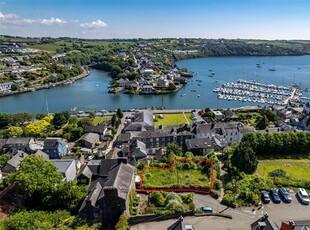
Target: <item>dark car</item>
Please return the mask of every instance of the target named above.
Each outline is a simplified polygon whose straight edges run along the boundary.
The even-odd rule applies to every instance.
[[[261,195],[261,199],[263,203],[269,203],[270,202],[270,198],[267,191],[262,190],[260,193]]]
[[[281,201],[280,197],[276,189],[275,188],[271,188],[273,189],[270,189],[270,196],[272,199],[274,203],[280,203]]]
[[[213,211],[212,207],[208,206],[202,206],[204,207],[197,208],[196,211],[202,211],[206,213],[212,213]]]
[[[291,203],[292,199],[287,190],[288,189],[282,188],[280,188],[279,191],[280,196],[282,197],[283,201],[287,203]]]

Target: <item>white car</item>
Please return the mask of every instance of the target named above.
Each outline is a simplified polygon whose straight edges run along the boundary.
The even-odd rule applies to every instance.
[[[299,188],[297,192],[297,194],[301,202],[305,204],[309,204],[310,202],[309,196],[305,189],[303,188]]]

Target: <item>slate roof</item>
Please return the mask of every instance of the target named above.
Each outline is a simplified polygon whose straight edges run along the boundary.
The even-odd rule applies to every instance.
[[[105,177],[107,177],[111,169],[112,169],[118,165],[122,162],[126,164],[128,163],[127,158],[123,157],[125,158],[111,159],[105,159],[101,160],[100,171],[99,175]]]
[[[167,230],[192,230],[194,229],[192,225],[184,221],[182,215],[177,221],[167,228]]]
[[[107,125],[105,122],[98,125],[94,126],[85,126],[84,128],[84,132],[87,133],[92,133],[103,134],[103,132],[107,129]]]
[[[100,194],[99,199],[100,199],[105,196],[104,195],[104,190],[107,189],[117,189],[118,193],[118,197],[122,198],[122,199],[126,200],[128,195],[130,191],[131,183],[135,172],[135,168],[132,166],[128,164],[121,163],[116,167],[111,170],[108,175],[108,179],[105,184]]]
[[[79,212],[83,210],[85,208],[87,201],[90,201],[91,205],[94,207],[96,206],[96,202],[97,202],[99,196],[102,189],[102,188],[101,184],[97,181],[96,182],[92,188],[92,189],[88,195],[86,197],[81,206],[79,210]]]
[[[130,140],[130,135],[131,137],[130,133],[121,133],[117,138],[117,142],[121,142],[122,143],[131,141]]]
[[[75,159],[54,159],[56,160],[52,160],[50,161],[54,162],[55,165],[59,172],[64,173],[65,173],[74,160]]]
[[[188,150],[193,149],[209,149],[214,147],[212,142],[210,138],[201,138],[197,139],[187,139],[185,140],[185,144]]]
[[[214,128],[214,124],[212,123],[206,123],[202,124],[198,124],[196,128],[194,129],[196,129],[196,133],[211,133],[212,131],[213,126]]]
[[[38,150],[35,154],[35,155],[40,156],[47,160],[49,160],[49,155],[44,152],[40,150]]]
[[[43,149],[53,150],[57,150],[58,149],[58,145],[59,143],[64,146],[67,145],[67,141],[65,139],[59,138],[46,138],[44,141],[44,145]]]
[[[275,230],[279,229],[275,224],[274,222],[269,219],[267,214],[266,214],[251,224],[251,229],[254,230],[260,229],[269,230]],[[260,226],[262,227],[264,228],[260,228]]]
[[[151,112],[147,111],[141,111],[143,112],[139,112],[135,113],[134,123],[135,122],[142,122],[150,126],[153,126],[154,124],[153,114]]]
[[[24,158],[28,156],[28,154],[22,151],[17,151],[17,153],[6,163],[12,166],[17,169],[19,165]]]
[[[26,145],[29,144],[29,143],[31,139],[30,137],[20,138],[15,138],[11,137],[10,139],[9,137],[6,143],[7,145],[18,144]]]
[[[8,139],[0,139],[0,148],[2,148],[6,143]]]
[[[96,133],[88,133],[84,134],[81,138],[83,140],[89,143],[93,144],[99,141],[100,136]]]

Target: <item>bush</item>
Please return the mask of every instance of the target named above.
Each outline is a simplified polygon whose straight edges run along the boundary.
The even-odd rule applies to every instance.
[[[149,199],[151,202],[152,203],[156,206],[159,207],[163,207],[165,204],[165,199],[163,195],[163,193],[159,192],[153,192],[155,193],[150,193],[149,195]]]
[[[167,205],[171,200],[175,200],[179,202],[180,203],[182,203],[182,199],[181,198],[178,194],[174,193],[169,193],[171,194],[168,194],[165,200],[165,204]]]
[[[117,223],[115,227],[116,230],[129,230],[130,228],[127,220],[125,216],[123,215],[121,215],[118,222]]]
[[[180,213],[185,212],[185,208],[182,204],[181,202],[176,199],[172,199],[174,200],[169,200],[168,204],[166,205],[166,209],[170,210],[173,213]]]
[[[268,173],[268,176],[271,177],[278,177],[285,178],[289,178],[286,172],[287,171],[285,171],[282,169],[278,169],[274,170]]]

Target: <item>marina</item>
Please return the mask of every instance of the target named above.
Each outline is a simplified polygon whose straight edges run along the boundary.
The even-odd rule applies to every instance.
[[[286,105],[291,102],[295,104],[302,103],[302,99],[307,99],[304,97],[302,97],[302,90],[297,87],[290,87],[272,84],[266,84],[250,80],[239,79],[236,83],[233,82],[229,83],[225,83],[219,88],[214,88],[213,91],[214,93],[218,93],[218,99],[223,100],[230,100],[246,102],[260,103],[267,104]]]

